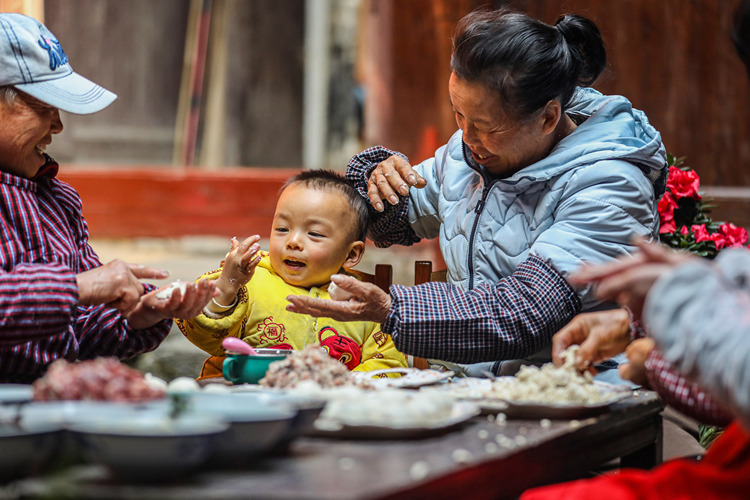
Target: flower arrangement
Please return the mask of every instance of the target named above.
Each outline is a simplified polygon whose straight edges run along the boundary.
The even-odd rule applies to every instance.
[[[689,251],[703,257],[712,258],[723,248],[746,246],[748,240],[748,231],[731,223],[714,222],[708,215],[712,206],[704,202],[700,192],[700,179],[697,173],[689,167],[683,166],[683,159],[668,155],[669,169],[666,192],[658,203],[658,210],[660,218],[660,241],[673,248]]]

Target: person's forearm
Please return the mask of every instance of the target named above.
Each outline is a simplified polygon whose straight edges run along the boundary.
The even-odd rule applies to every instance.
[[[530,355],[550,344],[552,335],[573,318],[580,311],[580,300],[563,278],[548,264],[533,256],[519,266],[513,276],[500,280],[496,285],[483,285],[467,292],[447,283],[429,283],[415,287],[392,286],[393,303],[383,330],[391,334],[395,344],[400,351],[416,356],[462,363],[515,359]]]

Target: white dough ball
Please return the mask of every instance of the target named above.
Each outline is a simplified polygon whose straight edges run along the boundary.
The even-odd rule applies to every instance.
[[[331,282],[328,287],[328,291],[330,295],[331,299],[338,301],[345,301],[350,299],[354,297],[353,294],[339,287],[332,281]]]
[[[175,290],[179,289],[181,294],[183,297],[187,286],[187,282],[181,281],[175,281],[166,288],[157,292],[156,297],[160,299],[169,299],[172,295]]]

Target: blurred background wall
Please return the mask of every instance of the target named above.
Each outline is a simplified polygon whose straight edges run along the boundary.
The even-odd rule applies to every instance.
[[[574,12],[595,20],[602,32],[608,52],[608,68],[595,84],[598,90],[627,96],[661,132],[668,151],[682,158],[700,174],[704,189],[721,204],[714,217],[750,226],[750,119],[747,115],[750,85],[729,37],[737,0],[337,0],[0,0],[0,7],[21,3],[40,5],[45,22],[60,39],[76,70],[118,93],[119,99],[105,111],[89,116],[64,116],[66,129],[49,150],[60,162],[71,165],[63,171],[73,185],[80,184],[92,226],[109,234],[117,228],[142,227],[139,236],[191,231],[190,225],[141,223],[138,219],[112,224],[113,210],[97,215],[116,195],[104,179],[89,173],[119,171],[127,186],[154,184],[153,171],[160,170],[163,181],[141,196],[137,191],[122,201],[134,210],[116,210],[124,217],[153,216],[152,197],[162,195],[161,208],[187,203],[171,196],[221,198],[221,179],[201,184],[205,171],[219,171],[231,180],[241,166],[278,183],[293,169],[312,167],[343,169],[350,156],[365,147],[380,143],[405,153],[415,163],[429,156],[456,128],[447,97],[451,32],[456,20],[475,8],[509,6],[552,24],[561,13]],[[264,200],[238,207],[238,212],[258,211],[273,200],[273,189],[263,183]],[[237,175],[235,188],[244,187],[255,197],[256,176]],[[214,212],[210,202],[194,204],[217,220],[228,209],[227,203]],[[212,231],[225,235],[227,227],[219,225]],[[211,230],[197,223],[195,233]],[[225,218],[228,224],[249,223]]]

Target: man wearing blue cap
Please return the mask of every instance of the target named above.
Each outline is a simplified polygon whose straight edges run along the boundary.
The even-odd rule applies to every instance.
[[[103,266],[88,242],[88,228],[81,212],[83,203],[72,187],[56,178],[58,164],[44,152],[54,136],[63,130],[59,110],[80,114],[90,114],[105,108],[116,99],[116,95],[74,72],[57,38],[40,22],[20,14],[0,13],[0,191],[2,197],[0,215],[0,382],[28,383],[41,376],[52,361],[63,358],[69,361],[105,356],[127,358],[156,348],[169,331],[173,317],[190,318],[198,314],[216,292],[212,281],[186,285],[184,292],[176,291],[168,298],[157,297],[153,285],[140,283],[140,279],[164,279],[169,275],[166,271],[129,264],[116,260]]]

